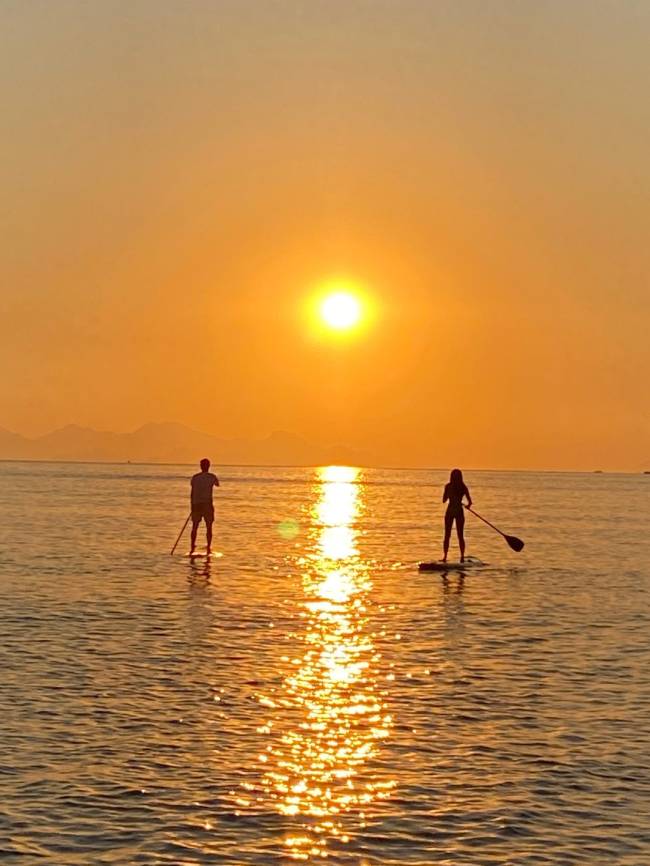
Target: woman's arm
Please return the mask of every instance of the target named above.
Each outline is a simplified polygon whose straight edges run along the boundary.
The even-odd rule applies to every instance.
[[[449,496],[449,492],[448,491],[449,485],[445,485],[443,495],[442,502],[444,503],[448,500]]]
[[[469,490],[466,485],[465,490],[465,495],[468,501],[468,507],[471,508],[472,506],[472,501]]]

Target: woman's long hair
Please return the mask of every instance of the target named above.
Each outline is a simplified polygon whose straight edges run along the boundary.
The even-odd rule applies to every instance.
[[[460,469],[456,468],[451,471],[450,476],[449,484],[450,488],[459,493],[463,491],[465,486],[464,483],[462,472]]]

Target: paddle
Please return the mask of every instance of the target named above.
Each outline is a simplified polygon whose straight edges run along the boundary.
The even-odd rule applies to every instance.
[[[469,506],[465,505],[464,507],[498,533],[504,537],[510,548],[519,553],[524,547],[524,542],[518,538],[504,533],[482,516],[475,511]]]
[[[187,518],[177,538],[175,543],[170,552],[170,555],[174,555],[173,554],[186,528],[191,516],[191,512]]]

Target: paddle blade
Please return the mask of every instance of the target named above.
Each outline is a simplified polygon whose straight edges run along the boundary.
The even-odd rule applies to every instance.
[[[504,537],[511,549],[519,553],[524,547],[524,542],[519,538],[508,535],[504,535]]]

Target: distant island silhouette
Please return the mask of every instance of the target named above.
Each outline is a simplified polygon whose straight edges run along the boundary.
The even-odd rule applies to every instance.
[[[306,465],[316,465],[336,463],[362,465],[367,464],[355,450],[345,445],[323,445],[311,442],[286,431],[277,431],[262,439],[226,439],[192,429],[177,422],[147,423],[129,434],[101,431],[72,424],[38,437],[32,438],[0,428],[0,460],[46,460],[116,462],[194,463],[200,457],[207,455],[217,464]]]

